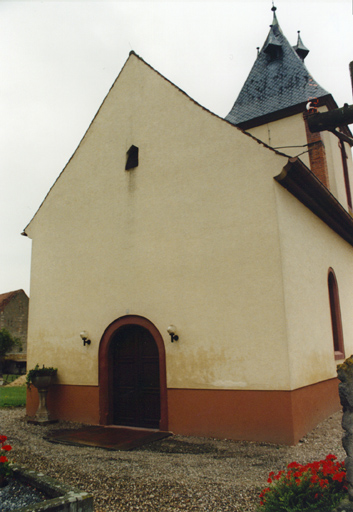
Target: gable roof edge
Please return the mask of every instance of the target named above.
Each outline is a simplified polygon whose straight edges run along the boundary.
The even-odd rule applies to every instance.
[[[353,218],[343,207],[339,201],[333,195],[299,158],[290,158],[280,174],[274,177],[279,184],[286,189],[304,205],[310,210],[328,226],[353,247]]]
[[[40,205],[33,216],[29,222],[23,230],[21,234],[23,236],[28,236],[26,230],[30,225],[34,219],[44,203],[57,182],[60,178],[73,158],[86,136],[91,127],[98,115],[111,91],[124,69],[128,62],[133,51],[131,51],[128,58],[126,60],[118,75],[109,89],[103,100],[84,133],[79,142],[76,148],[63,168],[55,180],[42,201]]]
[[[159,76],[165,81],[171,85],[198,107],[199,107],[204,111],[219,120],[230,125],[234,129],[239,131],[250,137],[255,141],[262,145],[264,148],[269,149],[279,155],[289,157],[286,154],[278,152],[266,144],[249,133],[246,132],[226,119],[219,116],[202,105],[195,100],[184,91],[163,75],[132,50],[131,50],[128,57],[125,62],[118,75],[109,89],[98,109],[88,126],[78,144],[75,150],[55,180],[33,216],[21,233],[22,236],[28,236],[26,231],[36,216],[57,182],[63,174],[79,148],[102,108],[105,102],[131,57],[131,55],[135,57]]]

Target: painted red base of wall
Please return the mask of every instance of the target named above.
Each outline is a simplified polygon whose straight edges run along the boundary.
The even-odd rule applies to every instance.
[[[211,390],[168,389],[168,429],[176,434],[266,442],[290,445],[295,444],[321,421],[340,409],[337,378],[326,381],[292,391]],[[53,418],[90,424],[99,424],[99,387],[91,386],[79,386],[55,385],[48,392],[48,408]],[[34,416],[38,405],[38,392],[33,386],[31,391],[27,392],[27,416]]]
[[[59,385],[54,385],[49,389],[47,397],[47,405],[52,419],[56,419],[86,423],[87,424],[99,424],[99,388],[96,386],[81,386]],[[27,392],[26,412],[29,417],[33,417],[37,411],[39,400],[37,389],[31,386],[31,390]]]
[[[169,430],[176,434],[191,435],[239,440],[269,442],[279,444],[294,445],[321,421],[340,409],[340,403],[338,393],[338,379],[333,379],[292,391],[196,390],[168,389]]]

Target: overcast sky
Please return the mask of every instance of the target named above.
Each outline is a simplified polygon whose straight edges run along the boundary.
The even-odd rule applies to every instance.
[[[32,1],[0,0],[0,180],[0,294],[21,288],[30,294],[30,266],[31,240],[20,235],[37,210],[49,189],[73,153],[104,98],[132,50],[203,106],[223,117],[229,112],[256,58],[256,46],[262,47],[272,20],[272,0],[221,0],[97,1]],[[339,106],[346,102],[353,103],[348,65],[353,59],[353,0],[276,0],[277,16],[284,34],[292,45],[296,44],[298,29],[304,43],[310,50],[306,65],[316,81],[334,96]]]

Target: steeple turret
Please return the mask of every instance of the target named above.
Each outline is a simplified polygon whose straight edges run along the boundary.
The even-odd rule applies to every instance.
[[[302,60],[303,62],[309,51],[304,45],[301,39],[300,35],[300,31],[298,31],[298,36],[297,43],[293,48]]]
[[[273,20],[267,37],[233,107],[225,120],[243,128],[260,125],[267,121],[285,117],[294,110],[303,111],[309,100],[315,98],[322,98],[331,95],[314,80],[303,62],[309,51],[303,44],[299,33],[296,47],[291,46],[281,30],[276,14],[276,7],[272,6]]]

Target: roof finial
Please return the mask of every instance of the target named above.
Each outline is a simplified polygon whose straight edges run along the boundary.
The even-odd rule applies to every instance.
[[[276,15],[276,11],[277,9],[275,5],[274,6],[274,2],[272,2],[272,6],[271,10],[273,13],[273,18],[272,25],[274,26],[278,26],[278,21]]]
[[[301,39],[300,34],[300,30],[297,31],[298,35],[297,43],[293,48],[301,59],[303,61],[309,52],[308,48],[306,48]]]

